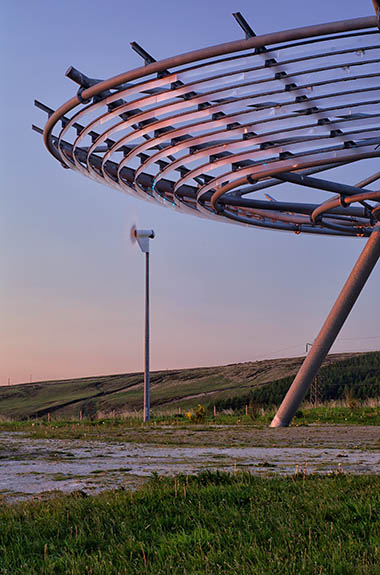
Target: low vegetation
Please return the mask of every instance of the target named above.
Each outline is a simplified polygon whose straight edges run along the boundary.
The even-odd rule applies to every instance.
[[[318,401],[323,402],[334,400],[345,400],[354,406],[361,400],[380,397],[380,351],[356,356],[337,362],[333,362],[321,368],[317,376],[318,390]],[[215,401],[215,405],[218,410],[231,408],[240,409],[245,405],[251,403],[262,406],[279,405],[290,386],[293,380],[293,376],[287,376],[269,384],[256,387],[245,394],[233,395]],[[311,399],[312,392],[308,392],[306,399]]]
[[[58,496],[46,501],[33,501],[0,506],[0,554],[2,558],[0,569],[1,575],[60,575],[155,574],[188,575],[221,574],[226,575],[327,574],[377,574],[380,561],[380,476],[347,476],[339,474],[326,477],[300,475],[262,478],[244,473],[229,474],[205,472],[197,476],[154,477],[135,492],[119,490],[88,497],[82,492]]]
[[[91,419],[92,418],[75,419],[43,418],[18,421],[4,419],[0,420],[0,431],[15,431],[22,432],[31,437],[45,439],[79,439],[103,441],[111,441],[166,442],[168,433],[174,429],[188,432],[202,430],[219,431],[222,436],[227,428],[238,430],[267,427],[275,414],[274,409],[247,410],[247,416],[244,410],[217,412],[214,417],[213,410],[206,410],[201,406],[194,410],[183,414],[164,415],[153,417],[149,423],[143,423],[142,414],[123,417]],[[380,402],[372,401],[362,405],[358,403],[353,407],[346,406],[342,402],[322,405],[318,407],[307,405],[297,412],[291,426],[305,426],[313,424],[380,426]],[[149,430],[150,434],[145,433]]]
[[[250,403],[257,412],[262,408],[267,410],[280,403],[301,363],[304,358],[284,358],[214,367],[152,372],[151,377],[151,405],[154,414],[169,414],[180,410],[194,413],[199,403],[210,412],[215,407],[217,411],[227,410],[242,411]],[[133,413],[141,410],[143,394],[143,373],[134,373],[59,381],[24,384],[0,387],[0,417],[19,419],[51,417],[66,419],[75,418],[96,419],[100,417],[116,417],[125,412]],[[353,402],[368,398],[380,396],[380,352],[356,354],[338,354],[328,356],[319,375],[319,401],[345,399],[350,393]]]

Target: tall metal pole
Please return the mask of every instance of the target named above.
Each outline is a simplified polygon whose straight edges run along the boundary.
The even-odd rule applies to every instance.
[[[274,418],[271,423],[270,427],[284,427],[288,426],[306,394],[316,374],[337,336],[380,256],[380,222],[374,228],[352,271],[318,335],[309,353],[305,359]]]
[[[144,383],[144,422],[150,421],[150,368],[149,364],[150,354],[150,336],[149,329],[150,325],[149,318],[149,250],[145,254],[145,326],[145,360]]]
[[[142,252],[145,253],[145,335],[144,358],[144,394],[143,417],[144,422],[150,421],[150,330],[149,307],[149,241],[155,237],[155,232],[151,229],[146,230],[140,229],[136,229],[136,227],[132,225],[131,232],[131,238],[132,242],[138,241],[137,242]]]

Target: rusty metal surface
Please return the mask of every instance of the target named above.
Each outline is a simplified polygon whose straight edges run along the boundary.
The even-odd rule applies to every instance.
[[[55,111],[37,102],[49,116],[44,132],[44,140],[49,150],[63,165],[109,186],[118,188],[149,201],[156,201],[179,210],[206,217],[266,228],[309,233],[369,237],[375,224],[380,194],[363,186],[352,186],[351,201],[345,201],[347,190],[339,187],[332,198],[331,186],[323,179],[313,187],[319,189],[320,201],[308,201],[309,188],[299,181],[291,183],[291,173],[306,177],[362,160],[380,157],[380,35],[377,16],[344,21],[257,36],[241,16],[237,20],[244,25],[246,39],[207,48],[158,62],[135,42],[132,47],[147,62],[145,66],[103,81],[92,79],[71,67],[66,75],[80,86],[77,95]],[[276,186],[276,199],[266,195],[266,189]],[[291,186],[303,197],[294,201]]]

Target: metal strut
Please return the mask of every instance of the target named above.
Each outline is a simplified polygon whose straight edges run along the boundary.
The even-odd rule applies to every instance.
[[[270,427],[284,427],[288,426],[304,398],[322,363],[334,342],[336,338],[380,256],[380,222],[374,228],[367,242],[343,288],[318,335],[309,353],[305,359],[274,418],[271,423]]]

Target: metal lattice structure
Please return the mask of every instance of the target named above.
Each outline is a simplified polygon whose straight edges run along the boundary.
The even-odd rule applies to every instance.
[[[374,17],[313,27],[246,39],[157,62],[138,46],[133,45],[145,58],[147,66],[102,82],[89,79],[72,68],[66,74],[81,84],[77,95],[55,112],[38,103],[50,116],[44,135],[47,148],[65,166],[104,183],[146,199],[170,204],[180,210],[257,226],[299,232],[365,236],[370,234],[374,221],[371,204],[364,205],[357,200],[379,199],[378,194],[362,189],[369,184],[367,180],[356,186],[344,186],[311,176],[316,173],[362,159],[380,156],[380,35]],[[340,194],[340,199],[308,204],[306,192],[302,202],[280,197],[283,181]],[[281,201],[273,201],[264,193],[275,186]]]
[[[363,181],[350,185],[335,182],[343,166],[380,156],[380,40],[378,4],[376,0],[376,16],[343,21],[257,36],[239,13],[233,14],[245,33],[244,39],[169,58],[158,62],[136,43],[131,46],[144,60],[144,66],[103,81],[92,79],[71,67],[66,75],[80,86],[75,96],[55,111],[40,103],[35,104],[50,115],[42,135],[49,152],[63,165],[95,180],[150,201],[159,202],[185,212],[242,224],[292,232],[367,237],[375,230],[380,216],[380,192],[367,187],[380,178],[380,173],[373,170]],[[328,170],[328,180],[316,175]],[[276,199],[267,193],[276,188]]]

